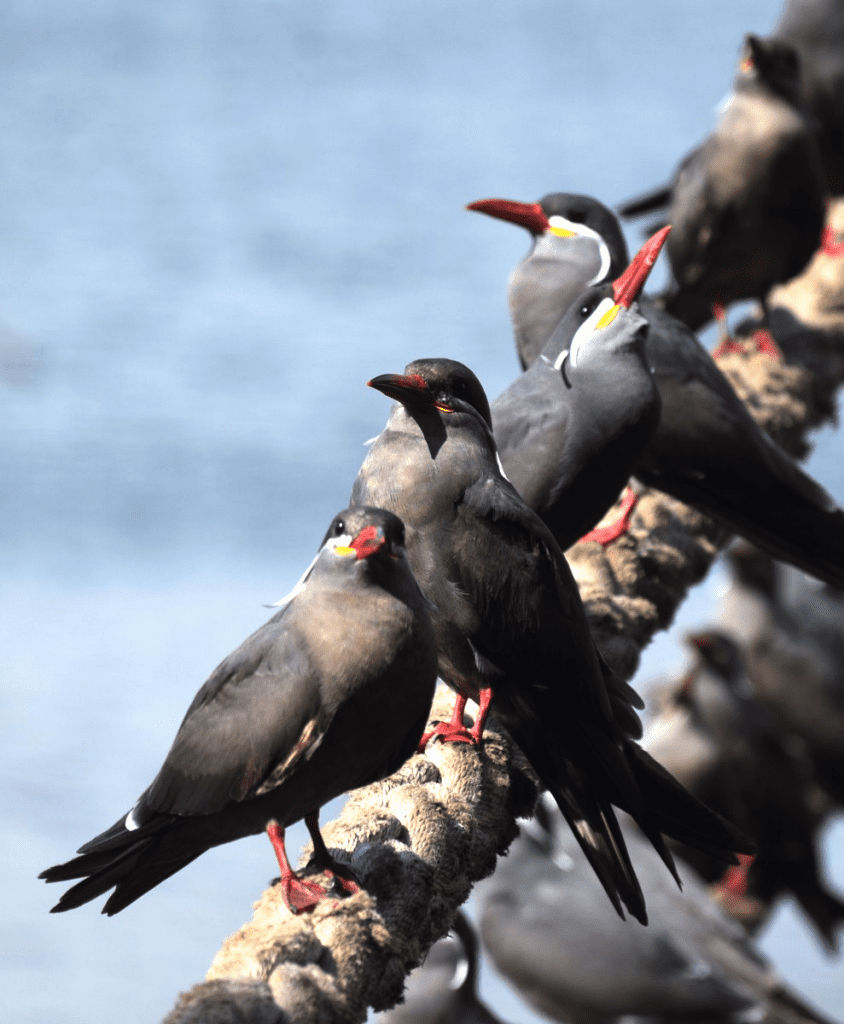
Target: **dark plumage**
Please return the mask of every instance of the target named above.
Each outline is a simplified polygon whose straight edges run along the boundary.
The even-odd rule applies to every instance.
[[[319,864],[335,873],[349,874],[326,855],[316,822],[319,807],[345,791],[377,781],[397,770],[416,748],[430,710],[436,679],[436,654],[427,605],[405,557],[403,523],[383,509],[354,508],[337,515],[313,564],[279,611],[220,664],[194,698],[159,773],[129,813],[78,851],[82,856],[41,873],[48,882],[83,879],[62,896],[54,911],[72,909],[114,888],[103,912],[115,914],[211,847],[268,829],[278,852],[287,902],[294,911],[312,905],[326,889],[297,879],[285,864],[283,828],[305,817],[315,843]]]
[[[801,737],[814,763],[819,781],[839,807],[844,807],[844,594],[829,588],[805,587],[801,596],[791,604],[784,599],[780,568],[766,554],[743,544],[729,551],[727,558],[733,580],[722,617],[724,630],[742,642],[746,666],[756,698],[778,717],[783,727]]]
[[[646,297],[639,299],[640,310],[650,324],[645,348],[660,394],[662,408],[658,428],[635,464],[635,477],[708,514],[772,554],[833,585],[844,588],[844,515],[827,493],[764,433],[694,334],[680,322]],[[546,226],[543,264],[548,293],[555,286],[561,319],[589,280],[600,246],[591,234],[582,236],[577,246],[592,245],[593,257],[581,264],[566,254],[571,239],[556,235]],[[530,474],[531,454],[521,446],[518,431],[509,426],[501,444],[504,468],[522,459],[521,476]],[[589,201],[595,212],[587,218],[590,226],[613,214],[595,199]],[[531,318],[524,302],[510,302],[515,324]],[[519,417],[513,407],[499,410],[498,401],[493,407],[497,430],[506,413],[511,423]],[[564,192],[540,200],[540,210],[562,207]],[[533,234],[540,224],[533,207],[523,204],[531,218],[521,221]],[[628,409],[595,404],[617,418],[626,416]],[[560,489],[557,500],[578,502],[574,489],[564,497]],[[521,359],[528,363],[532,350],[521,348]],[[609,248],[615,245],[610,235],[600,243]],[[516,218],[517,203],[511,203],[510,221]],[[577,197],[579,209],[584,207],[585,197]],[[611,437],[613,424],[603,429]],[[615,256],[627,256],[623,248]],[[559,251],[559,262],[551,259]]]
[[[682,864],[683,892],[671,883],[655,853],[627,816],[620,816],[620,824],[640,879],[651,918],[647,930],[633,930],[610,912],[590,868],[554,805],[544,798],[533,821],[523,823],[522,833],[493,875],[476,887],[483,943],[498,970],[543,1014],[554,1020],[611,1024],[620,1019],[648,1018],[661,1024],[705,1021],[738,1024],[749,1019],[775,1024],[825,1022],[825,1018],[791,990],[745,935],[741,927],[718,908],[694,873]]]
[[[688,640],[696,655],[696,667],[664,698],[658,716],[650,723],[645,741],[648,750],[694,793],[734,821],[757,842],[758,853],[747,875],[747,895],[760,903],[760,911],[766,911],[783,892],[794,896],[829,950],[836,947],[835,932],[844,918],[844,904],[823,882],[817,843],[826,808],[815,781],[812,764],[804,749],[754,697],[739,647],[722,632],[709,630],[692,634]],[[722,866],[691,850],[683,855],[709,882],[721,878]],[[765,916],[761,913],[747,924],[757,928]]]
[[[633,708],[642,706],[636,693],[607,667],[594,646],[574,578],[553,536],[499,471],[486,396],[476,376],[462,364],[446,359],[422,359],[408,365],[403,375],[386,374],[369,383],[396,400],[386,428],[374,442],[353,487],[352,502],[380,502],[405,518],[410,562],[421,585],[434,604],[440,675],[464,696],[481,697],[482,711],[494,687],[497,712],[561,808],[617,910],[623,902],[636,918],[646,919],[641,894],[611,805],[629,810],[671,867],[661,832],[715,851],[744,849],[742,838],[689,795],[633,742],[641,728]],[[445,735],[454,739],[461,722],[455,721]]]
[[[844,194],[844,4],[839,0],[787,0],[780,18],[772,34],[772,38],[785,41],[793,46],[799,55],[801,72],[800,91],[804,103],[814,117],[814,127],[826,178],[827,189],[834,195]]]
[[[576,298],[545,345],[540,357],[492,403],[493,428],[505,473],[531,508],[538,512],[565,550],[595,526],[623,489],[660,421],[661,402],[655,379],[647,363],[645,349],[648,324],[632,294],[624,305],[617,302],[632,271],[636,294],[643,287],[665,233],[645,246],[624,274],[614,282],[592,286]],[[553,280],[553,265],[547,275]]]
[[[682,161],[671,186],[665,221],[673,226],[667,249],[676,285],[667,296],[666,309],[695,330],[711,319],[714,303],[726,304],[741,298],[764,298],[772,286],[799,274],[818,247],[823,226],[825,183],[813,127],[802,106],[800,90],[800,61],[797,50],[787,42],[747,35],[732,93],[711,135]],[[665,187],[621,206],[622,215],[631,216],[653,209],[668,197]]]

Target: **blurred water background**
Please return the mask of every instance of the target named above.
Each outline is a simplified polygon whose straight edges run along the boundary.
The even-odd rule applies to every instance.
[[[181,990],[201,979],[222,939],[241,924],[275,867],[263,836],[214,850],[112,920],[92,905],[60,917],[46,914],[59,892],[34,877],[114,821],[153,777],[192,695],[218,661],[269,615],[264,606],[286,592],[307,564],[331,517],[345,505],[368,439],[382,428],[389,406],[363,383],[420,356],[447,355],[470,364],[493,396],[517,373],[505,302],[505,277],[527,248],[526,234],[462,210],[470,200],[494,195],[529,200],[556,189],[590,192],[613,204],[661,180],[708,129],[729,82],[743,32],[770,30],[779,10],[770,0],[600,2],[437,0],[414,6],[371,0],[303,4],[287,0],[79,0],[7,0],[0,10],[0,554],[2,650],[3,988],[7,1019],[26,1024],[157,1021]],[[830,1011],[844,1012],[842,964],[826,960],[798,914],[786,907],[766,934],[762,946],[794,983]],[[840,501],[844,501],[841,439],[830,430],[822,435],[811,467]],[[499,1013],[515,1022],[537,1020],[484,966],[482,988]],[[648,651],[638,681],[680,664],[677,642],[664,636]],[[682,622],[705,622],[724,576],[716,572],[683,608]],[[841,825],[827,844],[838,889],[844,887]]]

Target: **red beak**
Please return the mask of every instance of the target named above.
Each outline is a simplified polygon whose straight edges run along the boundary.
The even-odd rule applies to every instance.
[[[622,275],[613,282],[614,294],[614,301],[619,305],[627,309],[640,294],[672,226],[667,226],[656,233],[644,244]]]
[[[536,235],[542,235],[550,225],[547,217],[539,204],[529,204],[503,199],[485,199],[468,204],[466,209],[484,213],[493,217],[511,222],[524,227]]]

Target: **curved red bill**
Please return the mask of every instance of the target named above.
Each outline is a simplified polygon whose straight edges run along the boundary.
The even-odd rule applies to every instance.
[[[401,402],[410,397],[422,398],[432,403],[435,399],[423,377],[418,374],[405,375],[395,374],[383,374],[368,381],[367,386],[378,390],[392,398]]]
[[[384,544],[386,539],[383,529],[374,525],[369,525],[362,530],[350,543],[350,547],[355,550],[357,559],[360,560],[374,554]]]
[[[529,204],[503,199],[485,199],[468,204],[465,209],[484,213],[490,216],[517,224],[524,227],[536,235],[540,235],[550,226],[549,220],[538,203]]]
[[[622,275],[613,282],[614,294],[614,302],[627,309],[641,292],[662,247],[671,229],[670,225],[661,229],[650,238],[642,247]]]

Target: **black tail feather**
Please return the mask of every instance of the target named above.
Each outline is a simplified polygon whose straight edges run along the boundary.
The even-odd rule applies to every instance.
[[[617,210],[620,216],[625,219],[631,219],[664,208],[669,204],[672,193],[672,184],[665,184],[652,189],[617,206]]]

